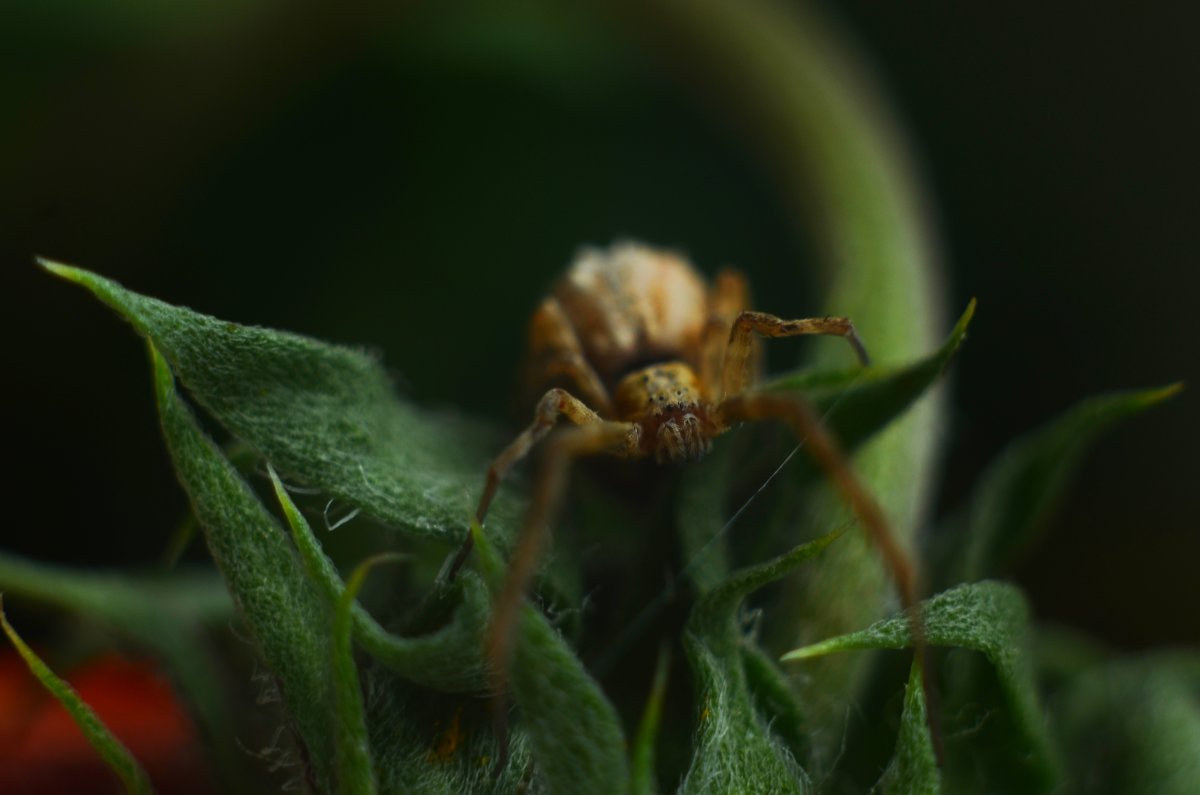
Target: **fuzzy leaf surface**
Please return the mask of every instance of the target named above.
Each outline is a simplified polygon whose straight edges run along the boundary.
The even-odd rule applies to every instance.
[[[286,477],[300,481],[415,536],[461,543],[473,505],[466,487],[475,487],[502,441],[490,427],[455,416],[418,410],[398,399],[380,363],[360,351],[285,332],[227,322],[133,292],[112,281],[78,268],[42,261],[44,268],[91,291],[155,344],[192,397],[234,435],[270,461]],[[500,492],[489,516],[489,531],[504,533],[516,514],[512,488]]]
[[[756,705],[740,650],[744,642],[738,616],[743,599],[755,590],[782,577],[823,550],[842,533],[838,531],[798,547],[766,563],[738,571],[699,599],[685,633],[685,645],[696,682],[697,699],[700,706],[695,754],[680,791],[687,793],[719,793],[737,791],[804,793],[809,790],[809,778],[783,740],[773,732]]]
[[[336,772],[339,793],[346,795],[374,795],[378,790],[366,721],[361,684],[353,651],[352,634],[353,618],[352,608],[356,603],[357,595],[372,567],[396,557],[385,554],[365,561],[354,570],[343,592],[335,602],[332,626],[332,663],[334,698],[337,725]]]
[[[939,347],[907,365],[870,367],[852,371],[812,371],[790,375],[766,385],[765,390],[794,392],[813,402],[823,422],[849,451],[885,432],[935,385],[962,346],[976,307],[972,301]],[[891,596],[876,547],[858,532],[827,555],[809,583],[789,582],[772,615],[769,640],[784,648],[797,642],[796,627],[807,628],[818,637],[862,625],[882,613]],[[678,518],[690,575],[702,592],[726,575],[731,565],[726,538],[725,503],[736,468],[729,463],[728,447],[715,447],[711,457],[684,474]],[[802,449],[785,471],[790,484],[812,484],[817,491],[776,489],[768,500],[781,506],[753,532],[778,543],[807,534],[806,528],[831,526],[845,520],[848,508],[838,496],[824,493],[815,465]],[[856,664],[842,664],[812,669],[804,699],[808,704],[808,739],[842,737],[845,711],[836,705],[854,697]],[[823,767],[839,753],[836,747],[819,748],[813,767],[814,774],[825,774]],[[897,534],[905,529],[894,523]]]
[[[616,710],[563,638],[540,612],[525,604],[520,610],[509,677],[513,697],[520,710],[519,725],[528,737],[539,777],[549,793],[603,794],[629,791],[631,784],[626,742]],[[472,529],[481,568],[489,581],[499,583],[503,576],[499,556],[490,538],[475,524]]]
[[[509,734],[508,763],[497,770],[500,749],[494,733],[492,716],[484,700],[414,688],[390,672],[376,666],[365,673],[367,721],[379,782],[379,791],[388,795],[443,795],[447,793],[467,793],[483,795],[538,795],[547,791],[532,759],[529,738],[518,723]]]
[[[1025,780],[1025,791],[1050,791],[1058,780],[1058,766],[1037,698],[1030,657],[1028,631],[1028,608],[1019,590],[1005,583],[986,581],[963,585],[936,595],[921,605],[928,645],[964,648],[982,653],[994,668],[1019,744],[1025,751],[1019,763],[1012,765]],[[783,660],[806,660],[837,652],[860,649],[898,649],[911,647],[910,623],[903,613],[871,625],[863,630],[836,637],[789,652]]]
[[[319,786],[327,787],[330,780],[334,742],[328,656],[330,640],[328,607],[306,574],[283,529],[216,446],[202,431],[175,389],[174,376],[166,360],[151,345],[151,353],[160,419],[174,467],[203,529],[210,553],[221,571],[259,651],[273,675]]]
[[[430,600],[451,614],[451,618],[437,630],[424,635],[405,637],[391,633],[355,601],[349,607],[355,640],[375,659],[394,672],[414,682],[447,692],[478,691],[485,687],[486,665],[482,655],[484,633],[490,616],[490,602],[485,585],[475,572],[466,569],[450,586],[439,581]],[[270,473],[275,491],[308,574],[332,604],[347,590],[336,567],[321,548],[307,520],[291,499],[273,468]]]
[[[937,795],[942,791],[941,776],[928,727],[926,702],[922,685],[921,671],[914,660],[906,687],[903,711],[897,745],[893,758],[880,783],[882,791],[890,793],[904,793],[908,795]]]

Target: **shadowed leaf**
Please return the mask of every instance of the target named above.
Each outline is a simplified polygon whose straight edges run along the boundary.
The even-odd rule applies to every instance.
[[[1090,443],[1102,433],[1116,424],[1176,395],[1183,387],[1173,385],[1164,388],[1116,393],[1086,400],[1043,427],[1011,444],[989,468],[974,491],[965,518],[940,537],[946,538],[946,547],[938,555],[945,563],[938,567],[944,584],[975,580],[999,574],[1019,551],[1031,541],[1047,518]]]
[[[412,637],[402,637],[387,631],[364,609],[355,602],[350,609],[355,640],[377,661],[409,680],[443,691],[479,691],[485,687],[486,666],[482,654],[484,633],[490,616],[490,602],[485,586],[477,574],[468,570],[462,572],[451,586],[439,581],[430,600],[453,608],[452,617],[442,628],[428,634]],[[346,590],[337,569],[320,547],[307,521],[291,499],[272,468],[270,474],[275,491],[308,574],[332,603]]]
[[[997,582],[982,582],[964,585],[939,594],[922,603],[926,640],[932,646],[960,647],[983,653],[994,668],[1024,754],[1013,766],[1025,778],[1027,791],[1049,791],[1058,779],[1058,766],[1044,723],[1031,668],[1028,633],[1028,611],[1023,597],[1014,586]],[[783,656],[784,661],[806,660],[837,652],[860,649],[898,649],[911,647],[910,621],[903,613],[878,622],[863,630],[832,638],[794,650]]]
[[[101,624],[155,656],[183,694],[211,748],[218,751],[227,747],[218,741],[234,729],[227,707],[227,701],[211,673],[216,666],[203,634],[206,629],[223,628],[233,616],[233,604],[223,582],[214,571],[174,571],[169,576],[126,573],[99,573],[49,565],[0,552],[0,590],[72,612]],[[229,753],[219,753],[217,761],[227,779],[235,778],[241,762]]]
[[[115,282],[74,267],[41,260],[44,269],[90,290],[156,345],[193,398],[236,437],[251,446],[289,478],[300,481],[414,535],[458,544],[466,530],[463,520],[475,508],[466,487],[475,487],[502,440],[487,426],[458,417],[419,410],[397,399],[382,366],[362,352],[285,332],[230,323],[126,290]],[[515,514],[514,488],[502,489],[489,515],[489,530],[503,536]]]
[[[806,792],[809,779],[793,755],[758,712],[739,650],[744,642],[737,617],[743,599],[757,589],[780,578],[826,548],[841,533],[840,529],[763,564],[740,570],[702,596],[693,611],[685,637],[685,646],[696,681],[697,700],[700,706],[695,754],[680,791],[688,793],[745,791],[766,792]]]
[[[782,793],[807,793],[811,787],[808,776],[791,753],[756,713],[743,671],[735,656],[732,661],[716,652],[690,632],[685,638],[685,648],[695,677],[699,707],[695,754],[680,789],[680,793],[711,793],[715,795],[739,791]]]
[[[651,688],[634,741],[631,757],[631,777],[630,792],[634,795],[654,795],[657,791],[655,775],[655,748],[662,716],[662,706],[666,691],[669,671],[670,655],[665,646],[660,651]]]
[[[1088,669],[1066,685],[1050,702],[1052,724],[1061,740],[1074,791],[1090,793],[1154,792],[1163,795],[1183,795],[1200,790],[1200,655],[1193,653],[1162,653],[1104,663]]]
[[[214,444],[203,433],[175,390],[173,375],[166,361],[150,346],[161,423],[175,469],[202,527],[211,554],[221,571],[262,656],[277,681],[289,715],[304,746],[316,780],[326,787],[330,777],[334,741],[328,665],[329,613],[314,585],[307,578],[286,534]]]
[[[929,733],[925,700],[920,669],[914,660],[906,687],[904,706],[896,749],[891,762],[880,782],[881,791],[892,793],[904,793],[914,795],[938,795],[941,791],[941,775]]]
[[[801,702],[791,682],[775,658],[762,649],[758,644],[743,643],[740,648],[742,665],[754,700],[755,708],[774,734],[781,739],[798,759],[803,759],[806,751],[805,716]]]
[[[725,505],[732,477],[736,474],[734,452],[735,448],[730,437],[716,439],[711,453],[702,461],[698,462],[681,473],[680,497],[676,507],[682,558],[686,563],[686,568],[681,574],[689,579],[701,593],[725,580],[729,576],[730,565],[726,532]]]
[[[625,739],[616,711],[558,631],[534,608],[525,604],[520,611],[509,679],[519,714],[519,727],[527,734],[539,776],[551,793],[608,793],[629,791],[630,779]],[[501,571],[499,557],[491,541],[476,525],[473,529],[479,563],[486,579],[498,581]]]
[[[152,791],[145,771],[124,745],[112,734],[95,713],[66,682],[59,678],[24,642],[9,623],[0,601],[0,626],[38,680],[68,712],[87,740],[121,781],[126,792],[132,795],[141,795]]]
[[[334,607],[332,634],[332,665],[334,685],[334,704],[337,711],[336,754],[336,778],[339,792],[357,795],[373,795],[377,790],[361,688],[351,640],[352,618],[357,595],[371,569],[376,565],[398,559],[396,555],[381,555],[363,562],[353,572],[343,592],[338,598]],[[280,485],[272,469],[271,474],[278,490]]]
[[[885,367],[871,367],[858,371],[823,371],[801,372],[769,382],[763,389],[769,391],[797,391],[813,402],[827,425],[846,448],[854,448],[882,429],[899,416],[936,383],[961,346],[975,310],[975,301],[971,300],[944,343],[934,352],[908,365]]]

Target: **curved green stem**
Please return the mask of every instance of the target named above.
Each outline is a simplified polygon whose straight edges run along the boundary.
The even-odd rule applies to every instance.
[[[817,244],[827,288],[824,302],[831,312],[852,318],[876,361],[906,361],[933,348],[942,332],[944,300],[936,253],[916,179],[898,133],[860,64],[814,7],[761,0],[660,0],[622,5],[637,30],[654,34],[653,50],[694,85],[723,121],[728,121],[752,141],[801,229]],[[910,546],[926,509],[937,461],[937,395],[922,400],[856,456],[854,465],[882,502],[903,544]],[[874,550],[861,533],[824,558],[819,575],[789,601],[805,610],[784,631],[810,639],[848,631],[879,617],[893,594]],[[824,704],[846,704],[837,694],[851,695],[861,684],[862,665],[843,665],[809,672]],[[819,510],[821,516],[840,512],[831,499]]]

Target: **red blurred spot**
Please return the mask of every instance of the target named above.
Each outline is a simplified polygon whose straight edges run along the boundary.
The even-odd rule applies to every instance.
[[[193,725],[169,685],[152,665],[107,655],[78,668],[64,677],[142,764],[159,793],[183,793],[189,795],[215,792]],[[115,793],[122,791],[118,780],[94,750],[64,708],[34,679],[14,649],[0,654],[0,792],[27,795]]]

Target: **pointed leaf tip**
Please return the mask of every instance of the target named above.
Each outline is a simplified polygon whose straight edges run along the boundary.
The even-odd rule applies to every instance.
[[[977,307],[977,297],[972,297],[969,301],[967,306],[959,320],[956,324],[955,330],[960,333],[965,330],[973,318]]]
[[[34,259],[36,265],[54,275],[68,280],[78,282],[81,276],[85,272],[76,267],[62,263],[43,257],[37,256]]]
[[[14,646],[32,674],[39,682],[62,706],[88,742],[109,768],[120,780],[126,792],[132,795],[149,795],[153,791],[145,770],[124,744],[110,730],[91,706],[84,701],[69,683],[59,677],[25,642],[7,620],[0,593],[0,628]]]
[[[1185,387],[1184,382],[1180,381],[1155,389],[1147,390],[1144,394],[1144,401],[1149,405],[1151,405],[1163,402],[1174,397],[1183,391]]]
[[[331,344],[293,333],[232,323],[125,289],[117,282],[72,266],[48,263],[42,266],[86,289],[159,349],[191,400],[229,433],[292,477],[380,520],[402,533],[454,543],[461,542],[465,516],[472,507],[460,484],[484,471],[501,437],[495,428],[460,414],[423,410],[398,398],[385,368],[374,358],[355,348]],[[520,517],[519,489],[503,489],[491,511],[491,529],[504,542]]]
[[[352,638],[355,598],[371,570],[379,564],[396,562],[403,559],[403,555],[396,553],[382,553],[366,560],[355,568],[334,608],[332,636],[332,665],[334,696],[334,706],[338,714],[335,758],[337,777],[341,791],[355,795],[373,795],[379,790],[373,755],[366,722],[366,712],[360,679],[354,657]],[[280,484],[272,468],[270,473],[278,491]]]
[[[939,354],[943,367],[948,364],[950,360],[961,346],[967,335],[968,328],[973,319],[977,305],[977,299],[972,296],[967,306],[956,322]]]
[[[825,642],[820,642],[795,649],[786,653],[779,658],[779,662],[789,662],[814,658],[819,657],[836,650],[836,646]]]
[[[956,532],[943,534],[935,552],[940,563],[930,569],[938,574],[938,584],[943,587],[997,575],[1038,538],[1089,446],[1108,429],[1175,396],[1183,386],[1177,383],[1155,388],[1109,393],[1084,400],[1049,422],[1011,443],[985,471],[957,522]]]

